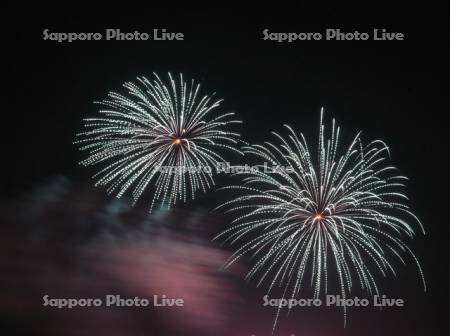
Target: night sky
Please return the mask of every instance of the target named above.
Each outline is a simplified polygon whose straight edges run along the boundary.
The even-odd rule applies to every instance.
[[[92,102],[104,98],[108,91],[120,89],[121,84],[138,76],[179,72],[202,83],[204,92],[215,92],[224,99],[223,110],[235,112],[243,122],[241,130],[244,139],[253,144],[269,139],[271,130],[280,130],[285,122],[301,131],[310,139],[316,139],[320,109],[324,106],[326,119],[335,118],[342,128],[344,142],[361,129],[365,140],[382,139],[389,145],[393,164],[411,179],[407,182],[411,206],[428,231],[410,244],[421,261],[429,288],[424,294],[413,263],[399,267],[398,279],[391,277],[380,282],[388,294],[406,298],[405,309],[358,317],[346,330],[335,318],[330,323],[339,335],[353,335],[362,330],[367,335],[396,335],[407,327],[410,335],[431,335],[449,329],[443,319],[448,313],[448,251],[449,221],[445,214],[448,206],[448,106],[445,89],[448,78],[448,38],[443,15],[448,8],[418,9],[408,13],[403,10],[384,16],[347,14],[338,17],[334,8],[322,8],[314,18],[306,9],[288,10],[289,14],[261,14],[214,10],[210,12],[193,10],[157,9],[150,6],[130,9],[104,8],[96,14],[85,7],[60,9],[56,7],[24,8],[4,8],[3,49],[4,60],[2,114],[2,160],[1,199],[5,202],[24,197],[34,188],[52,176],[61,175],[76,183],[91,183],[92,168],[85,169],[76,163],[83,157],[72,143],[82,126],[82,118],[95,115],[97,107]],[[347,32],[355,30],[371,32],[374,27],[405,33],[406,41],[300,41],[281,43],[263,40],[262,31],[267,28],[275,32],[320,32],[335,27]],[[56,32],[103,32],[107,28],[118,28],[125,32],[137,30],[150,33],[157,27],[184,34],[185,41],[80,41],[62,43],[42,40],[44,28]],[[214,206],[203,196],[188,206],[209,209]]]

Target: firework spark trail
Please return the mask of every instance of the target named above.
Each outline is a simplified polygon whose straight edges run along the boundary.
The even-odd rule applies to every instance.
[[[123,85],[128,91],[126,95],[110,92],[107,99],[96,103],[104,107],[99,111],[101,117],[84,119],[85,130],[77,135],[79,139],[74,143],[80,146],[80,150],[88,152],[89,156],[80,163],[85,166],[104,165],[94,176],[97,180],[96,185],[106,185],[109,193],[115,193],[119,198],[130,190],[135,203],[150,185],[154,186],[154,194],[150,208],[152,209],[156,201],[161,201],[161,207],[169,207],[179,200],[186,201],[188,197],[193,198],[199,188],[204,192],[214,184],[214,168],[224,160],[217,150],[228,150],[241,153],[237,148],[239,133],[227,131],[226,127],[241,122],[232,119],[233,113],[215,113],[222,100],[213,100],[213,95],[200,97],[200,85],[193,80],[189,83],[183,80],[181,73],[178,82],[168,73],[169,80],[167,86],[155,73],[152,81],[142,76],[137,78],[137,83],[127,82]]]
[[[238,247],[225,266],[229,266],[244,255],[250,255],[254,265],[247,274],[247,280],[259,275],[258,287],[267,279],[270,283],[268,293],[276,286],[284,287],[284,297],[297,298],[305,282],[307,269],[311,272],[310,282],[316,299],[322,291],[328,292],[328,274],[332,268],[336,270],[341,294],[344,299],[356,281],[359,286],[370,294],[379,294],[379,289],[369,263],[384,276],[391,271],[395,276],[395,268],[387,258],[394,256],[404,263],[404,254],[410,255],[417,265],[423,285],[426,290],[423,273],[417,258],[403,240],[404,235],[412,239],[414,231],[405,217],[417,223],[423,232],[422,224],[405,203],[407,197],[401,190],[406,177],[398,175],[395,167],[388,165],[389,149],[380,139],[363,146],[360,132],[343,152],[339,140],[340,129],[333,120],[329,137],[325,136],[322,108],[321,112],[318,151],[315,161],[303,134],[298,135],[286,124],[287,138],[273,132],[280,143],[279,147],[267,141],[264,146],[258,145],[244,147],[244,153],[253,155],[279,169],[267,172],[261,169],[237,172],[243,177],[244,185],[224,187],[242,194],[218,207],[234,214],[233,225],[216,237]],[[344,307],[344,322],[346,319],[346,312]],[[279,314],[278,310],[274,328]]]

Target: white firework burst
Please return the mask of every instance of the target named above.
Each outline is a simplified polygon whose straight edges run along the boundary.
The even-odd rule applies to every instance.
[[[374,268],[385,277],[389,272],[396,273],[390,257],[398,258],[403,264],[407,254],[416,262],[425,290],[425,282],[420,265],[416,257],[404,241],[404,237],[414,237],[414,231],[409,222],[415,222],[423,230],[422,225],[406,204],[407,197],[403,192],[405,177],[398,175],[397,170],[388,163],[389,149],[380,139],[364,145],[359,132],[347,148],[343,148],[339,142],[340,130],[333,120],[329,137],[325,136],[325,127],[322,121],[323,113],[322,109],[317,156],[313,155],[303,135],[298,135],[287,125],[287,137],[274,133],[280,142],[279,146],[269,143],[245,147],[243,152],[254,155],[276,169],[270,171],[259,169],[241,171],[236,175],[243,175],[243,185],[225,187],[237,191],[240,195],[217,208],[223,208],[235,215],[232,226],[217,237],[239,246],[225,266],[230,266],[240,257],[250,254],[253,265],[247,275],[247,280],[259,275],[258,286],[267,280],[269,293],[276,285],[284,289],[284,298],[298,298],[301,289],[309,279],[316,299],[323,292],[328,293],[329,272],[335,272],[341,297],[345,298],[355,283],[370,294],[379,294]],[[344,322],[346,313],[344,308]]]
[[[149,185],[153,186],[153,197],[150,210],[156,201],[161,201],[161,207],[169,207],[179,200],[185,201],[189,198],[193,198],[198,189],[205,191],[214,185],[214,168],[224,160],[218,150],[229,150],[240,153],[236,147],[239,136],[236,132],[227,131],[227,126],[241,122],[232,119],[233,113],[216,113],[222,100],[215,100],[213,95],[200,96],[200,85],[193,80],[189,83],[184,80],[181,73],[178,81],[174,80],[169,72],[167,86],[155,73],[153,80],[138,76],[136,83],[127,82],[123,85],[127,90],[126,94],[110,92],[107,99],[97,102],[102,106],[99,117],[83,119],[85,130],[77,135],[80,139],[74,143],[79,145],[81,150],[89,152],[89,156],[80,163],[85,166],[104,165],[94,177],[97,181],[96,185],[107,186],[108,193],[114,193],[119,197],[129,190],[135,203]]]

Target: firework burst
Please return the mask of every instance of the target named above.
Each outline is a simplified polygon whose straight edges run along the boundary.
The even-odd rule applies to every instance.
[[[126,94],[110,92],[107,99],[98,102],[102,107],[98,118],[88,118],[84,120],[85,130],[77,135],[80,149],[89,153],[88,157],[80,163],[85,166],[102,165],[101,170],[93,176],[98,180],[96,184],[106,186],[109,193],[114,193],[119,197],[130,190],[135,203],[149,186],[153,186],[153,197],[150,210],[157,200],[161,202],[161,207],[169,207],[179,200],[185,201],[189,198],[193,198],[197,190],[207,191],[214,183],[213,173],[218,162],[224,161],[218,150],[229,150],[240,153],[236,145],[240,136],[236,133],[227,131],[227,126],[241,122],[232,119],[233,113],[216,113],[222,100],[215,100],[213,95],[200,96],[200,85],[193,80],[188,84],[180,73],[178,81],[174,80],[169,72],[167,85],[155,74],[152,80],[139,76],[136,83],[126,82],[123,86],[128,90]]]
[[[313,155],[303,135],[298,135],[286,124],[287,137],[274,133],[279,142],[279,146],[269,143],[244,147],[244,153],[253,155],[277,169],[255,169],[239,172],[244,181],[243,185],[226,187],[236,191],[241,195],[219,206],[236,215],[232,226],[217,237],[239,246],[226,265],[230,266],[240,257],[250,254],[253,265],[247,275],[248,280],[258,275],[258,286],[268,281],[268,293],[276,286],[282,287],[285,298],[297,298],[302,287],[309,281],[316,299],[322,292],[328,293],[329,272],[335,272],[338,280],[340,294],[344,299],[355,284],[371,294],[379,294],[374,269],[385,275],[396,272],[390,257],[398,258],[403,264],[405,255],[410,255],[417,265],[425,288],[423,273],[416,257],[404,241],[404,237],[412,238],[415,232],[409,222],[414,222],[423,230],[422,225],[406,204],[407,197],[403,192],[405,177],[398,175],[397,170],[388,163],[389,149],[380,139],[364,145],[359,132],[347,148],[339,143],[340,129],[333,121],[327,137],[321,110],[318,155]]]

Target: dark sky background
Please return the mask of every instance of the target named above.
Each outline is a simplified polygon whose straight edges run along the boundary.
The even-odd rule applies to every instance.
[[[446,85],[448,81],[448,38],[446,34],[447,8],[417,9],[410,13],[400,9],[399,14],[363,16],[347,12],[344,16],[335,15],[335,8],[322,8],[314,18],[306,9],[287,9],[286,16],[216,10],[209,11],[157,9],[150,6],[118,11],[105,7],[95,14],[85,7],[76,9],[41,6],[37,8],[4,8],[4,21],[2,54],[8,58],[3,64],[4,97],[2,101],[2,160],[1,197],[5,200],[19,197],[50,176],[63,175],[74,181],[89,181],[92,171],[76,165],[82,156],[72,144],[76,132],[81,129],[81,119],[97,112],[93,101],[104,97],[108,91],[118,89],[123,82],[152,73],[181,72],[202,82],[205,92],[214,91],[225,99],[223,107],[236,113],[243,120],[242,135],[248,142],[260,142],[270,137],[270,131],[281,129],[284,122],[305,133],[308,138],[316,139],[320,107],[324,107],[328,118],[335,117],[343,129],[344,137],[350,137],[361,129],[365,139],[379,138],[389,143],[393,163],[409,178],[408,187],[411,205],[427,230],[426,236],[419,235],[412,245],[421,260],[430,290],[423,294],[412,263],[400,271],[398,281],[390,280],[383,284],[394,294],[399,292],[407,298],[407,307],[398,315],[387,315],[388,320],[373,320],[375,324],[386,323],[386,336],[397,318],[412,324],[418,335],[433,334],[430,330],[444,331],[444,318],[448,313],[448,265],[449,221],[446,215],[448,204],[448,107]],[[284,32],[321,32],[334,26],[348,32],[354,30],[370,32],[375,27],[406,34],[406,41],[302,41],[283,43],[262,40],[262,29]],[[119,28],[123,31],[151,32],[155,27],[184,33],[185,41],[80,41],[69,43],[42,40],[42,31],[47,28],[55,32],[104,32],[104,28]],[[201,199],[192,206],[202,206]]]

